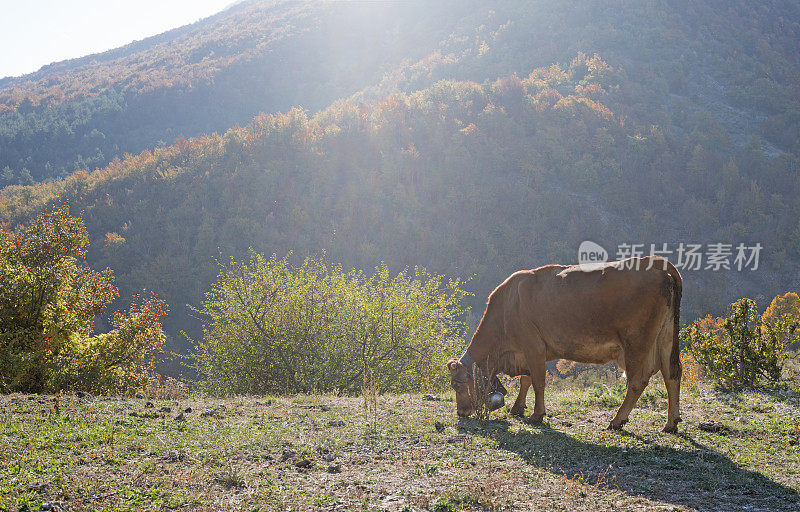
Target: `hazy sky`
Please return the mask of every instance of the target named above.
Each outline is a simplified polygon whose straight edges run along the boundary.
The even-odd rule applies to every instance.
[[[233,0],[0,0],[0,77],[15,76],[35,71],[46,64],[111,49],[187,24],[216,13],[233,3]]]

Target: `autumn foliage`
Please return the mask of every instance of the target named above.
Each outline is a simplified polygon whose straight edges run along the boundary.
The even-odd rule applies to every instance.
[[[762,322],[781,332],[781,336],[786,336],[787,345],[796,349],[800,340],[800,336],[796,330],[790,333],[783,327],[800,324],[800,298],[795,292],[789,292],[785,294],[776,296],[762,315]]]
[[[96,392],[122,392],[141,384],[152,369],[156,357],[164,351],[160,320],[166,313],[166,303],[156,297],[136,298],[127,312],[113,314],[111,332],[94,335],[94,320],[118,295],[112,270],[95,271],[83,265],[89,240],[82,218],[70,216],[69,207],[65,205],[39,215],[28,227],[20,227],[14,231],[0,230],[0,391],[55,391],[61,389],[81,389]]]
[[[784,365],[791,355],[788,349],[799,324],[791,318],[798,312],[791,309],[791,293],[776,298],[764,314],[759,316],[757,304],[752,299],[743,298],[729,305],[727,316],[719,318],[707,317],[698,320],[681,332],[681,336],[685,339],[687,348],[692,357],[705,368],[709,377],[722,387],[748,387],[780,384],[784,378]],[[786,305],[782,312],[780,305]]]

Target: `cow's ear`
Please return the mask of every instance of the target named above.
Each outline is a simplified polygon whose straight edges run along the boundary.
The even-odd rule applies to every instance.
[[[451,374],[455,375],[459,370],[462,365],[456,358],[454,358],[447,362],[448,369],[450,370]]]

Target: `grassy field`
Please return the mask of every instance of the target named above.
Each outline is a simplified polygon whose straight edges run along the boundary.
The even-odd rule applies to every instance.
[[[12,395],[0,396],[0,510],[60,510],[331,510],[430,510],[439,512],[462,510],[601,510],[800,511],[800,396],[791,392],[725,394],[697,387],[684,392],[680,435],[661,434],[665,416],[664,392],[657,387],[649,387],[623,433],[605,429],[621,396],[621,386],[548,390],[549,415],[544,425],[532,426],[499,410],[486,422],[456,419],[453,396],[443,395],[440,401],[424,400],[421,395],[370,396],[368,400],[328,395],[165,400],[96,397]],[[700,421],[717,420],[722,430],[712,433],[699,429]]]

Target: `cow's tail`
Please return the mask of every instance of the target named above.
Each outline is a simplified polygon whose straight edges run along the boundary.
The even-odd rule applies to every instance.
[[[682,374],[682,366],[680,360],[679,331],[680,331],[680,308],[682,293],[682,277],[676,268],[671,263],[667,262],[668,267],[667,271],[672,278],[673,286],[672,314],[673,318],[673,342],[670,359],[670,379],[680,379]]]

